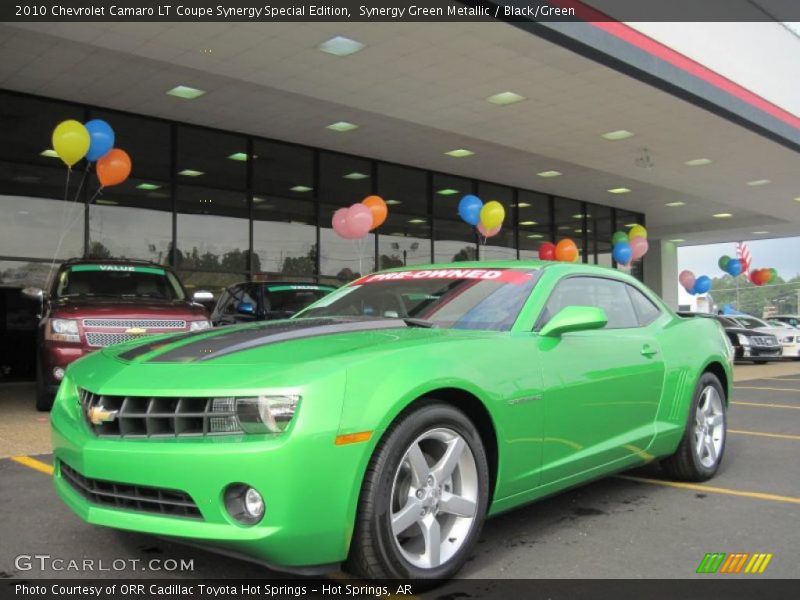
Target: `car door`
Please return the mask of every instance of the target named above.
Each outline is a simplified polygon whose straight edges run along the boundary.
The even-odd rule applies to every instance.
[[[660,309],[636,289],[617,279],[592,276],[571,276],[563,279],[556,285],[537,323],[538,328],[565,306],[594,306],[605,310],[609,322],[604,329],[566,333],[558,338],[540,338],[545,411],[542,483],[549,484],[636,455],[646,456],[646,450],[654,434],[654,425],[663,383],[664,366],[655,332]],[[650,304],[650,314],[642,317],[635,306],[642,302]]]

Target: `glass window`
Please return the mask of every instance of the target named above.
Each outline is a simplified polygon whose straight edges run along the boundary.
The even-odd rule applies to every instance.
[[[621,209],[617,209],[616,214],[616,229],[622,231],[627,231],[636,224],[643,224],[643,215]],[[643,282],[643,265],[642,260],[637,260],[632,263],[630,267],[619,267],[624,271],[628,272],[633,276]]]
[[[323,202],[332,204],[338,207],[347,206],[361,201],[372,192],[374,183],[372,179],[371,164],[370,160],[324,152],[320,152],[320,197]]]
[[[211,272],[197,271],[178,270],[177,274],[187,291],[190,298],[195,292],[202,291],[209,291],[217,298],[227,287],[246,280],[246,273]]]
[[[585,255],[584,248],[584,238],[585,234],[583,221],[584,217],[584,210],[582,202],[562,197],[556,197],[554,201],[554,216],[556,231],[556,237],[558,241],[568,238],[572,239],[577,246],[580,254],[579,262],[590,262]]]
[[[170,173],[171,157],[170,125],[162,121],[124,114],[111,111],[92,110],[89,117],[106,120],[115,131],[115,145],[125,150],[131,158],[132,166],[132,177],[143,179],[169,180]]]
[[[516,246],[514,238],[514,196],[511,188],[490,183],[478,182],[478,195],[484,203],[491,201],[498,201],[504,208],[506,213],[505,220],[499,233],[494,236],[485,239],[479,235],[479,240],[482,244],[479,250],[480,258],[484,260],[516,260],[517,256]]]
[[[256,196],[270,195],[308,200],[314,198],[313,152],[308,149],[281,143],[255,139],[254,146],[253,169],[253,189]]]
[[[322,205],[320,209],[320,263],[321,275],[326,283],[341,284],[355,279],[366,273],[370,273],[375,270],[375,234],[371,233],[361,240],[350,240],[344,239],[334,232],[330,224],[332,215],[340,206]]]
[[[47,284],[50,274],[58,270],[60,263],[56,263],[51,267],[50,261],[36,262],[8,261],[0,261],[0,284],[13,286],[22,288],[29,287],[47,288]]]
[[[264,312],[268,318],[273,319],[287,318],[333,291],[335,287],[311,285],[288,285],[284,284],[274,285],[267,284],[262,286],[264,303]]]
[[[95,258],[107,258],[111,257],[134,258],[146,260],[161,264],[168,264],[172,237],[172,214],[161,211],[122,206],[92,205],[90,211],[88,256]]]
[[[661,312],[657,306],[639,290],[629,285],[627,288],[636,311],[638,315],[640,325],[645,326],[657,319]]]
[[[611,220],[612,215],[609,207],[591,204],[587,204],[587,233],[589,241],[589,262],[609,267],[612,267],[612,245],[611,241],[614,233]]]
[[[239,190],[246,189],[247,153],[246,140],[244,136],[217,132],[188,126],[178,126],[178,145],[176,173],[179,183]]]
[[[634,328],[640,325],[630,297],[626,290],[627,285],[619,281],[595,277],[568,277],[559,282],[550,297],[540,319],[540,327],[561,310],[568,306],[591,306],[603,309],[608,319],[606,329]]]
[[[253,209],[253,272],[264,278],[287,276],[313,279],[316,274],[316,227],[315,208],[312,203],[271,197],[254,196]]]
[[[420,216],[428,215],[428,204],[427,173],[422,170],[382,163],[378,163],[378,193],[387,203],[390,215],[395,209],[404,213]]]
[[[84,210],[86,206],[80,202],[56,200],[10,195],[0,195],[0,214],[2,214],[2,234],[0,234],[0,255],[17,257],[52,259],[65,259],[83,255]]]
[[[433,176],[433,188],[432,192],[433,212],[434,216],[446,219],[458,219],[458,206],[461,199],[464,195],[473,193],[473,184],[469,179],[436,173]]]
[[[476,260],[477,254],[476,235],[473,227],[462,221],[448,221],[437,219],[434,224],[434,262],[439,263],[458,262]]]
[[[67,267],[59,272],[57,285],[54,296],[59,298],[89,296],[98,296],[142,298],[165,300],[183,300],[185,296],[184,291],[175,276],[167,270],[144,266],[130,267],[126,270],[105,270],[102,265],[80,264]]]
[[[397,213],[390,210],[387,220],[381,228],[382,232],[379,236],[379,269],[383,269],[416,264],[425,264],[431,262],[430,228],[429,220],[423,217]]]
[[[527,191],[521,189],[518,193],[518,203],[517,207],[519,235],[520,259],[538,259],[538,250],[540,245],[545,242],[552,242],[550,202],[548,195]]]

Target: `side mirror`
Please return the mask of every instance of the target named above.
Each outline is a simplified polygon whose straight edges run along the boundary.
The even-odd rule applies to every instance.
[[[25,287],[21,292],[23,296],[32,300],[41,301],[43,300],[44,294],[43,290],[41,288],[31,287]]]
[[[192,299],[197,302],[208,302],[213,301],[214,297],[212,293],[207,291],[201,291],[194,292]]]
[[[608,321],[606,314],[602,309],[596,307],[580,306],[569,306],[562,309],[547,322],[541,330],[540,335],[548,337],[560,337],[562,334],[571,332],[598,329],[605,327]]]
[[[255,315],[255,307],[252,303],[248,302],[241,302],[237,305],[236,309],[239,314],[248,315]]]

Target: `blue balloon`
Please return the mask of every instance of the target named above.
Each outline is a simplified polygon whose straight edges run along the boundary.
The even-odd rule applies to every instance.
[[[732,276],[735,277],[741,274],[743,267],[740,259],[733,259],[733,258],[728,261],[726,268],[726,272]]]
[[[89,149],[85,157],[89,162],[94,162],[106,155],[114,147],[115,141],[115,134],[112,128],[106,121],[99,119],[94,119],[87,122],[85,125],[90,137],[90,144]]]
[[[476,195],[469,194],[462,197],[459,203],[458,210],[459,216],[467,223],[476,227],[480,220],[480,213],[483,206],[483,202]]]
[[[704,294],[708,292],[712,288],[712,283],[711,279],[707,276],[704,275],[697,278],[695,282],[693,292],[696,294]]]
[[[631,261],[633,252],[629,243],[625,242],[620,242],[615,244],[612,251],[612,255],[614,259],[618,264],[625,265],[629,264]]]

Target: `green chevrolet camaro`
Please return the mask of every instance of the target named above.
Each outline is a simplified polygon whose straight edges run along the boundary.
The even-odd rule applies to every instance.
[[[99,351],[70,365],[52,411],[56,489],[65,503],[89,523],[174,538],[260,561],[283,570],[316,573],[341,565],[364,577],[444,578],[454,575],[471,554],[485,518],[601,476],[658,460],[669,476],[694,482],[711,478],[717,470],[724,452],[732,352],[722,328],[712,319],[681,319],[635,279],[611,269],[575,264],[517,261],[418,266],[368,275],[319,300],[294,318],[128,342]]]

